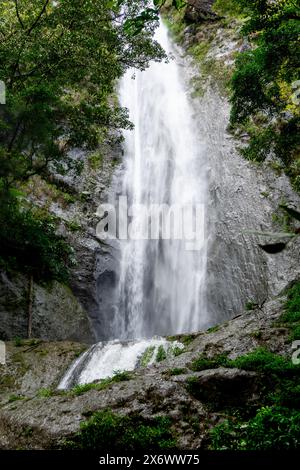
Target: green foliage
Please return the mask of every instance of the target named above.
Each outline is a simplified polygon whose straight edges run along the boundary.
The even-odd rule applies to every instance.
[[[195,336],[193,335],[185,335],[181,337],[180,338],[180,342],[184,344],[186,347],[190,345],[193,341],[195,338]]]
[[[245,355],[239,357],[233,360],[228,359],[227,355],[223,353],[209,358],[207,356],[203,355],[193,361],[190,368],[194,371],[200,371],[208,369],[213,369],[221,367],[236,368],[264,373],[287,374],[299,371],[300,370],[299,366],[295,365],[288,359],[277,354],[273,353],[262,347],[261,347]]]
[[[181,375],[186,373],[186,369],[184,368],[173,368],[168,371],[168,375],[173,376]]]
[[[114,90],[115,82],[128,67],[146,68],[151,59],[159,60],[165,56],[159,45],[152,40],[156,19],[141,9],[149,4],[135,1],[87,0],[65,0],[61,2],[51,2],[47,0],[17,2],[6,2],[2,7],[0,58],[0,75],[7,87],[7,103],[0,111],[0,148],[1,176],[10,181],[28,178],[31,174],[47,172],[50,164],[58,170],[67,170],[64,162],[71,166],[72,162],[67,156],[67,150],[73,146],[96,147],[103,128],[129,127],[127,112],[108,99]],[[136,21],[140,12],[145,18],[142,30],[135,38],[129,35],[127,29],[128,22]]]
[[[284,372],[292,370],[298,367],[291,364],[291,361],[282,356],[272,353],[264,348],[259,348],[254,351],[248,354],[241,356],[234,360],[230,360],[230,366],[242,369],[261,372]]]
[[[173,356],[176,357],[186,352],[186,348],[181,348],[177,346],[176,346],[171,349],[172,353]]]
[[[6,269],[18,270],[33,276],[37,280],[49,281],[54,279],[59,281],[66,282],[68,278],[68,272],[69,268],[73,263],[73,251],[63,238],[56,234],[56,222],[54,218],[44,214],[37,209],[25,209],[20,206],[17,200],[10,197],[0,200],[0,224],[1,228],[0,237],[0,266]]]
[[[166,359],[167,358],[167,354],[163,346],[161,345],[160,345],[157,352],[156,357],[156,362],[160,362]]]
[[[245,308],[247,311],[251,311],[256,309],[258,306],[256,302],[252,301],[248,301],[245,306]]]
[[[71,232],[77,232],[81,230],[82,228],[80,224],[77,220],[73,220],[66,222],[66,224],[68,228]]]
[[[292,341],[300,339],[300,282],[296,282],[294,286],[290,288],[287,294],[287,301],[285,305],[285,310],[283,314],[279,317],[278,323],[287,326],[291,332],[289,340]]]
[[[53,390],[52,390],[48,388],[43,388],[38,391],[37,396],[40,398],[48,398],[52,396],[53,396],[54,393]]]
[[[98,151],[90,155],[89,159],[89,163],[90,167],[94,170],[98,170],[100,167],[102,163],[103,159],[103,155]]]
[[[222,16],[228,16],[236,18],[242,16],[243,16],[248,13],[247,12],[245,8],[241,3],[236,1],[237,0],[216,0],[212,8],[216,13]]]
[[[220,330],[220,325],[216,325],[212,327],[210,327],[207,331],[207,333],[212,334],[210,333],[214,333]]]
[[[262,335],[263,336],[261,331],[255,331],[251,333],[250,332],[250,336],[257,340],[258,340],[262,339]]]
[[[209,358],[204,355],[202,355],[198,358],[193,361],[190,368],[194,371],[200,371],[208,369],[215,369],[219,367],[228,367],[230,363],[226,354],[220,354],[210,358]]]
[[[287,301],[285,307],[285,312],[281,318],[281,321],[288,322],[295,322],[300,321],[300,282],[298,282],[288,291],[287,296]]]
[[[300,385],[299,366],[292,364],[291,360],[262,348],[259,348],[250,353],[227,362],[226,367],[234,367],[246,370],[255,371],[260,374],[260,396],[252,406],[255,410],[241,408],[238,416],[232,416],[214,428],[211,433],[211,448],[215,450],[275,450],[294,449],[300,446],[300,414],[298,410],[300,405]],[[196,379],[190,381],[187,385],[191,393],[199,393]],[[244,411],[249,411],[248,416]]]
[[[14,395],[10,395],[8,401],[8,403],[12,403],[16,401],[24,400],[25,398],[25,397],[21,395],[17,395],[13,394]]]
[[[145,351],[142,356],[140,360],[140,363],[141,367],[147,367],[151,361],[152,360],[155,349],[155,347],[153,346],[149,346]]]
[[[104,410],[96,413],[86,422],[81,425],[81,429],[73,441],[66,444],[65,447],[72,449],[78,449],[104,451],[110,450],[116,452],[134,452],[162,450],[175,448],[176,442],[170,430],[170,420],[164,417],[158,417],[148,421],[139,416],[121,416],[113,413],[109,410]]]
[[[70,157],[69,149],[80,146],[85,149],[95,149],[107,134],[107,129],[132,128],[127,111],[120,107],[117,100],[113,99],[116,81],[130,68],[145,69],[151,60],[162,60],[167,56],[153,37],[158,21],[150,12],[152,2],[145,0],[141,2],[129,0],[65,0],[56,2],[48,0],[23,0],[18,2],[1,2],[0,78],[6,85],[6,104],[0,106],[0,219],[1,227],[0,246],[0,266],[6,269],[17,269],[43,280],[56,279],[60,281],[66,281],[72,253],[62,237],[56,235],[55,221],[47,216],[41,217],[36,210],[27,209],[15,202],[7,201],[7,194],[14,188],[24,186],[24,182],[37,175],[47,178],[54,172],[66,173],[71,169],[81,172],[83,162]],[[142,28],[133,35],[129,34],[128,25],[131,21],[138,23],[140,14],[144,19]],[[75,202],[65,194],[64,203]],[[161,2],[155,2],[155,10],[159,8]],[[92,158],[91,166],[97,162]],[[79,228],[71,225],[70,230]],[[174,2],[179,7],[180,1]]]
[[[91,390],[96,390],[100,391],[105,389],[111,386],[112,384],[131,380],[133,375],[126,371],[122,372],[116,372],[114,376],[113,377],[104,379],[97,383],[93,383],[78,385],[73,388],[70,393],[75,396],[79,396]]]
[[[281,407],[262,407],[257,412],[255,416],[247,422],[236,422],[228,420],[214,428],[211,433],[212,437],[212,443],[211,448],[215,450],[294,450],[299,448],[300,442],[300,411]]]
[[[235,70],[231,83],[233,92],[231,100],[232,104],[231,123],[235,126],[255,123],[257,115],[262,112],[268,116],[268,122],[256,127],[252,127],[249,146],[242,151],[245,157],[251,160],[262,161],[272,152],[281,159],[296,188],[299,188],[299,155],[300,141],[299,132],[300,114],[296,84],[299,79],[300,68],[298,39],[300,30],[299,13],[299,7],[294,0],[282,0],[275,2],[270,2],[266,0],[232,0],[232,2],[244,9],[249,16],[242,31],[249,36],[253,43],[253,48],[242,53],[237,57]]]
[[[15,337],[14,340],[14,345],[17,347],[22,347],[24,344],[23,340],[19,337]]]

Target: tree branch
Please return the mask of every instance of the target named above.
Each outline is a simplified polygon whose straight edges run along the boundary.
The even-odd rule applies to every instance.
[[[41,11],[33,23],[30,27],[27,32],[27,36],[28,34],[29,36],[38,23],[43,15],[46,11],[46,9],[49,3],[49,0],[46,0],[44,5]]]
[[[19,11],[18,4],[18,0],[14,0],[16,11],[17,17],[20,24],[22,28],[23,30],[24,28],[24,24],[21,18]]]

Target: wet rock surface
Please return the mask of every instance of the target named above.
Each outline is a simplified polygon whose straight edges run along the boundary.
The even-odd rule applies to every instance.
[[[196,372],[191,369],[192,362],[202,354],[212,358],[218,354],[226,354],[232,359],[250,352],[260,347],[266,347],[271,351],[290,357],[292,353],[291,345],[287,340],[289,333],[287,329],[278,327],[275,322],[282,313],[285,297],[267,303],[261,308],[242,314],[237,318],[217,327],[213,332],[199,332],[189,338],[190,343],[183,354],[144,369],[139,369],[133,373],[131,380],[113,384],[102,390],[91,390],[76,396],[71,393],[63,394],[55,392],[53,396],[41,397],[37,389],[42,386],[54,389],[71,361],[80,351],[81,345],[68,343],[40,344],[29,353],[9,344],[8,363],[1,368],[1,377],[10,377],[5,386],[1,385],[0,430],[0,447],[4,449],[13,448],[36,449],[59,448],[64,439],[74,436],[84,421],[96,411],[109,409],[118,414],[131,416],[137,414],[145,418],[157,416],[168,416],[176,432],[178,448],[192,449],[206,446],[210,429],[225,418],[227,406],[245,406],[257,401],[261,392],[257,373],[236,369],[228,369],[223,367]],[[24,400],[8,401],[12,393],[24,393]],[[26,367],[17,364],[24,358]],[[192,379],[193,388],[187,386]],[[48,355],[40,353],[48,350]]]
[[[187,22],[196,23],[209,20],[215,20],[219,17],[212,11],[212,6],[215,2],[215,0],[188,0],[186,9],[185,14],[185,18]]]
[[[33,284],[32,312],[32,332],[33,336],[45,340],[53,341],[58,340],[69,340],[86,342],[90,343],[95,340],[88,315],[79,303],[70,289],[63,285],[55,282],[48,286]],[[0,339],[7,340],[18,337],[23,338],[27,338],[28,327],[29,281],[26,276],[19,274],[8,274],[2,271],[0,274]]]

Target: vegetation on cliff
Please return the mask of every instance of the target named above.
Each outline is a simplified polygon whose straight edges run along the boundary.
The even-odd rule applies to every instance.
[[[300,81],[299,41],[300,23],[300,5],[298,0],[283,0],[272,2],[265,0],[215,0],[211,8],[218,16],[205,18],[200,14],[202,9],[208,9],[205,2],[186,2],[189,9],[189,4],[198,6],[199,12],[193,19],[184,8],[179,14],[169,4],[165,9],[167,22],[176,39],[180,42],[185,41],[189,52],[200,65],[199,77],[195,78],[195,93],[203,94],[209,77],[213,77],[213,83],[218,85],[221,93],[229,96],[232,105],[230,122],[232,131],[238,136],[246,133],[250,139],[247,145],[241,148],[241,152],[246,159],[262,163],[268,156],[276,157],[278,166],[288,174],[295,189],[300,192],[300,165],[299,154],[300,142],[299,137],[300,101],[299,97]],[[212,44],[216,45],[223,37],[223,42],[236,40],[236,48],[225,62],[222,57],[210,55]],[[191,33],[191,39],[186,40]]]
[[[300,106],[299,92],[300,86],[299,77],[300,69],[299,50],[300,16],[300,3],[293,0],[283,0],[275,2],[270,2],[266,0],[234,0],[243,11],[247,18],[241,33],[250,39],[252,46],[249,50],[244,51],[237,56],[232,82],[232,101],[231,124],[245,126],[250,135],[250,143],[242,152],[246,158],[257,161],[262,161],[272,152],[280,159],[291,179],[296,189],[300,192],[300,162],[299,158],[300,140]]]
[[[4,83],[6,91],[6,103],[0,105],[0,172],[1,266],[27,271],[38,278],[64,280],[71,261],[70,249],[61,237],[57,236],[54,222],[31,206],[14,190],[34,175],[40,175],[47,180],[52,173],[66,173],[72,168],[80,172],[83,162],[70,157],[69,150],[79,146],[85,149],[96,148],[108,130],[131,127],[127,114],[113,97],[116,81],[129,68],[145,69],[151,60],[160,60],[165,57],[164,51],[152,37],[157,23],[157,1],[155,7],[149,1],[105,0],[91,1],[63,0],[56,2],[46,0],[26,1],[5,2],[2,6],[0,28],[0,80]]]

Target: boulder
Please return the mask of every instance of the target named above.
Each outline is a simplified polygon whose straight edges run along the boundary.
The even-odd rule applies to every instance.
[[[212,409],[217,410],[229,406],[241,406],[258,398],[259,378],[257,373],[238,369],[229,369],[221,367],[217,369],[211,369],[202,371],[192,376],[188,382],[188,387],[192,395],[203,402],[209,404]]]
[[[216,0],[188,0],[185,15],[185,21],[192,23],[196,23],[209,20],[215,20],[219,19],[218,15],[212,11],[212,6]]]

